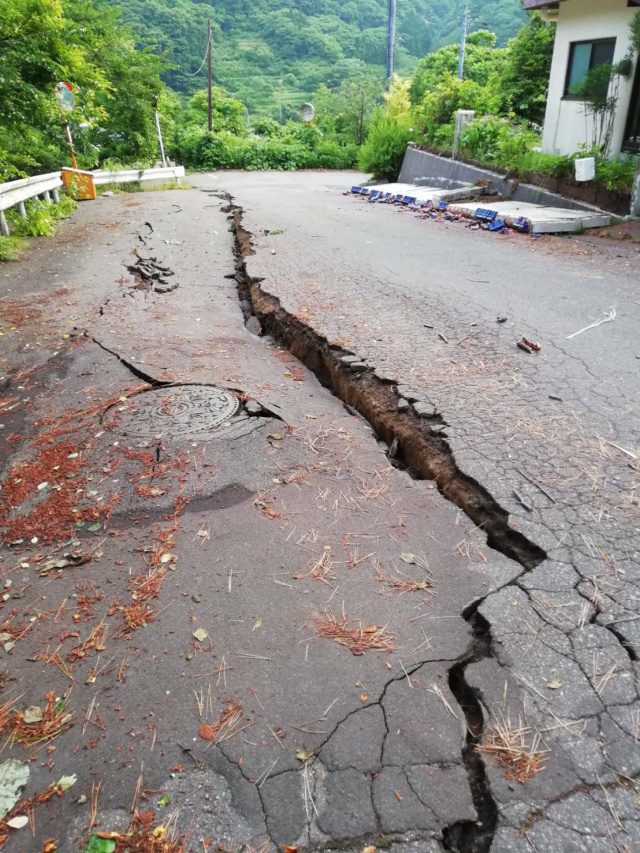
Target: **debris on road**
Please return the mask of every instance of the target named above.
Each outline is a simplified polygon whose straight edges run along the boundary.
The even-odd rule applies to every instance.
[[[617,317],[616,309],[612,308],[609,313],[605,313],[604,318],[594,322],[571,334],[567,336],[567,340],[571,339],[584,332],[591,329],[599,326],[606,323],[611,322]]]

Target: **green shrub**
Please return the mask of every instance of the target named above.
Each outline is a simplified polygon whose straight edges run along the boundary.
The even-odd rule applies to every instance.
[[[20,236],[52,236],[55,231],[55,218],[52,211],[53,206],[42,200],[38,199],[34,199],[25,203],[27,215],[25,220],[14,210],[11,211],[9,217],[16,234]]]
[[[632,158],[609,160],[598,158],[596,161],[596,178],[605,185],[608,190],[615,191],[629,189],[633,186],[637,165],[637,160]]]
[[[0,236],[0,262],[13,261],[20,257],[20,256],[24,250],[25,242],[22,237],[16,236]]]
[[[38,199],[27,201],[25,205],[27,215],[26,219],[22,218],[16,209],[9,210],[6,215],[16,235],[21,236],[52,236],[55,232],[56,222],[69,216],[72,211],[78,206],[75,200],[69,196],[63,193],[58,204],[48,202]]]
[[[372,174],[374,178],[393,181],[397,179],[407,145],[411,138],[411,131],[406,123],[387,116],[379,110],[373,116],[367,137],[359,152],[358,159],[359,167],[364,171]]]
[[[432,136],[432,144],[437,148],[441,150],[448,151],[452,150],[455,132],[454,124],[445,124],[436,129]]]
[[[255,123],[262,132],[242,139],[229,132],[210,133],[200,130],[192,129],[181,135],[176,144],[176,153],[186,167],[197,169],[293,170],[303,168],[354,168],[358,148],[354,145],[341,145],[334,140],[327,140],[317,128],[291,122],[281,126],[270,120],[261,120]]]

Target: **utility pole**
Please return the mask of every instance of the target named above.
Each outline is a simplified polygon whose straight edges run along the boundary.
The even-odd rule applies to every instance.
[[[386,71],[387,81],[392,79],[394,72],[394,53],[396,37],[396,0],[388,0],[388,27],[387,44],[386,67]]]
[[[212,115],[212,49],[211,19],[208,19],[208,36],[207,45],[208,67],[208,131],[211,132],[213,128]]]
[[[470,0],[468,0],[465,4],[462,23],[462,31],[458,65],[458,79],[462,80],[464,76],[464,69],[466,49],[466,45],[470,21]]]

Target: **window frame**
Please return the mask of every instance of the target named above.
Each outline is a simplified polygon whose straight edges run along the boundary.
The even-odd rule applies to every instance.
[[[563,99],[584,102],[584,97],[571,94],[569,90],[570,86],[570,81],[575,49],[578,46],[587,44],[591,46],[588,72],[597,66],[592,65],[594,52],[593,48],[595,44],[611,43],[613,47],[612,56],[612,64],[615,56],[615,52],[617,44],[617,36],[611,37],[573,41],[569,43],[569,53],[565,76]]]

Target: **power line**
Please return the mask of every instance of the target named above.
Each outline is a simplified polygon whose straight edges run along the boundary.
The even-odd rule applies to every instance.
[[[187,76],[196,76],[200,73],[206,62],[208,58],[210,50],[211,44],[211,32],[209,31],[208,39],[204,57],[201,64],[196,72],[182,72]]]

